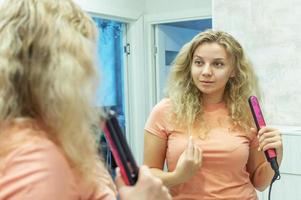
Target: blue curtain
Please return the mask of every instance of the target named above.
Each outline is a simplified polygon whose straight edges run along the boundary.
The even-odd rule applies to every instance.
[[[93,18],[98,28],[99,36],[97,46],[97,53],[99,65],[100,77],[100,85],[97,91],[97,97],[96,106],[109,107],[117,112],[119,121],[124,131],[125,129],[124,104],[124,70],[123,47],[123,33],[124,29],[123,23],[115,21],[98,18]]]
[[[124,95],[124,79],[123,38],[124,24],[116,21],[115,21],[98,18],[94,17],[93,19],[98,28],[99,36],[97,43],[97,56],[98,66],[100,73],[100,84],[97,89],[97,93],[96,106],[108,108],[113,110],[117,113],[117,117],[122,129],[125,134],[125,123],[124,104],[125,100]],[[115,176],[113,169],[117,166],[113,158],[105,138],[103,134],[100,134],[100,145],[99,147],[106,162],[107,166],[113,177]]]

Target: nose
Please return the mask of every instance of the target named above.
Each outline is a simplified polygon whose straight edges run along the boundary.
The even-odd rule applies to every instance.
[[[206,64],[203,68],[202,73],[201,72],[202,76],[207,76],[205,77],[212,76],[212,70],[210,64]]]

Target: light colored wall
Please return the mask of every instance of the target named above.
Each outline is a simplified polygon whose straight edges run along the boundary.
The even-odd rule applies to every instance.
[[[126,20],[137,20],[142,14],[143,16],[145,2],[143,1],[145,0],[74,0],[77,4],[81,6],[84,10],[90,13],[97,14],[99,14],[104,17],[106,16],[109,18],[120,18]],[[0,0],[0,5],[3,1],[5,0]]]
[[[213,28],[220,29],[229,32],[238,39],[245,49],[248,56],[251,60],[260,79],[260,83],[264,94],[264,103],[266,117],[269,124],[301,126],[301,83],[300,79],[301,71],[301,37],[300,33],[301,29],[301,11],[301,1],[295,0],[289,0],[284,3],[282,0],[275,0],[272,2],[268,0],[247,0],[249,1],[234,0],[230,1],[226,0],[213,0]]]
[[[212,0],[176,0],[172,1],[166,0],[161,1],[159,0],[145,0],[144,8],[144,12],[145,20],[146,24],[151,23],[161,23],[177,21],[182,21],[205,18],[211,18],[212,8],[211,3],[212,5]]]
[[[206,9],[211,8],[211,0],[184,0],[186,1],[180,0],[175,0],[171,1],[167,0],[145,0],[145,3],[144,10],[146,14],[160,13],[165,12],[172,12],[174,11],[179,12],[187,10],[197,9],[201,10],[202,9]]]
[[[118,17],[123,18],[127,20],[135,20],[139,18],[143,13],[144,5],[144,1],[142,0],[75,0],[83,9],[91,13],[100,14],[103,16],[107,16],[112,18]]]

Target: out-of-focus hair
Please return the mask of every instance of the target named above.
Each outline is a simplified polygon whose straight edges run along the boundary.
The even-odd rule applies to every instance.
[[[191,70],[193,55],[198,46],[207,43],[216,43],[223,47],[229,55],[235,70],[235,77],[229,79],[225,89],[224,99],[227,105],[234,127],[239,128],[247,131],[253,124],[248,105],[248,97],[252,94],[259,95],[258,84],[257,78],[250,63],[246,57],[242,47],[236,39],[226,32],[220,31],[207,30],[196,35],[191,41],[184,45],[174,60],[166,87],[167,96],[173,101],[173,110],[179,122],[181,122],[192,125],[197,121],[202,121],[203,105],[202,93],[195,85],[192,79]]]
[[[97,72],[94,65],[97,30],[91,18],[86,14],[71,0],[8,0],[1,5],[0,14],[0,123],[10,122],[19,117],[40,120],[49,130],[49,138],[55,142],[64,152],[72,168],[89,183],[101,184],[107,184],[114,189],[113,182],[98,155],[95,140],[92,132],[91,125],[99,123],[99,117],[93,106],[94,95],[98,79]]]

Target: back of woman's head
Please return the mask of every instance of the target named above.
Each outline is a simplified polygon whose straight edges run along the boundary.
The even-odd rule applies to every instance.
[[[1,120],[20,116],[25,117],[44,118],[47,113],[45,109],[49,109],[52,103],[61,104],[70,104],[66,98],[74,99],[70,94],[69,98],[66,93],[75,92],[80,92],[83,87],[90,78],[94,76],[93,57],[93,43],[95,36],[95,31],[91,21],[69,0],[60,1],[56,0],[9,0],[2,6],[0,14],[0,66],[2,79],[1,88]]]
[[[19,117],[38,119],[50,130],[49,135],[64,151],[72,167],[84,177],[88,179],[94,179],[100,164],[97,157],[94,139],[91,134],[91,124],[95,123],[98,118],[92,106],[97,79],[94,63],[94,48],[97,32],[92,20],[76,5],[70,0],[7,0],[0,8],[0,113],[0,123],[13,120]]]
[[[196,35],[191,41],[184,45],[175,59],[171,71],[167,88],[168,96],[172,98],[175,103],[176,111],[177,115],[188,120],[187,121],[192,122],[196,119],[198,114],[202,112],[202,94],[193,82],[191,74],[191,67],[194,53],[197,47],[205,43],[216,43],[223,47],[229,56],[235,72],[235,76],[228,81],[225,91],[225,100],[228,105],[231,117],[236,124],[241,127],[246,123],[250,126],[250,117],[244,114],[247,110],[247,99],[254,91],[256,94],[258,89],[257,84],[257,80],[251,65],[245,55],[243,48],[233,36],[225,32],[221,31],[207,30]]]

